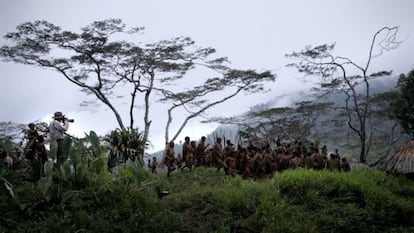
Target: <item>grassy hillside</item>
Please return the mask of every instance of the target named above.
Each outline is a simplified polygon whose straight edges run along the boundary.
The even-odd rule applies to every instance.
[[[234,178],[226,177],[212,169],[201,168],[192,173],[187,172],[174,174],[165,184],[169,189],[171,194],[160,201],[161,205],[179,215],[182,222],[182,232],[414,232],[414,182],[401,177],[390,176],[378,171],[367,171],[359,170],[348,173],[344,173],[298,169],[276,174],[273,179],[256,181],[252,180],[243,180],[239,177]]]
[[[414,232],[414,182],[405,178],[388,175],[379,171],[368,171],[358,170],[348,173],[344,173],[298,169],[275,174],[273,179],[256,180],[244,180],[239,177],[228,177],[212,168],[198,168],[191,172],[173,172],[169,178],[162,174],[152,175],[129,164],[119,169],[119,174],[116,178],[107,172],[102,160],[96,159],[83,168],[83,175],[71,172],[67,165],[58,170],[46,165],[46,175],[37,181],[33,181],[21,171],[11,171],[0,167],[0,232]],[[168,190],[170,194],[161,198],[157,198],[157,192]]]

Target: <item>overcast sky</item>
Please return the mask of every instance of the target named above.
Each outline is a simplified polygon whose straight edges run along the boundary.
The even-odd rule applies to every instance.
[[[272,99],[278,96],[309,88],[307,84],[299,81],[300,75],[285,66],[289,61],[283,55],[301,49],[305,46],[336,42],[335,54],[351,58],[358,63],[366,61],[373,34],[383,26],[399,26],[398,38],[404,41],[400,47],[374,60],[372,64],[372,73],[377,69],[393,70],[395,75],[408,72],[414,68],[414,13],[414,1],[410,0],[315,0],[291,0],[287,1],[275,0],[213,0],[205,1],[183,0],[153,0],[149,1],[131,0],[72,0],[68,1],[48,0],[0,0],[0,35],[14,31],[17,25],[25,22],[37,20],[46,20],[67,30],[76,31],[94,21],[120,17],[128,27],[145,26],[145,38],[154,41],[180,36],[190,36],[199,46],[215,48],[219,55],[228,57],[233,67],[242,69],[271,70],[277,73],[278,77],[275,83],[268,85],[272,92],[250,96],[243,95],[227,103],[208,112],[209,116],[230,116],[243,113],[252,106]],[[27,123],[40,119],[49,121],[54,111],[62,111],[67,115],[76,119],[69,132],[76,135],[85,131],[94,130],[99,134],[104,134],[118,125],[111,111],[105,108],[80,108],[79,103],[86,98],[84,94],[57,73],[49,70],[0,61],[0,102],[1,106],[0,121],[12,121],[20,123]],[[150,139],[155,146],[149,151],[162,148],[165,122],[165,109],[159,109],[150,114],[154,122],[161,122],[152,125]],[[179,141],[188,135],[196,139],[214,129],[215,125],[202,125],[195,119],[181,135]],[[2,45],[6,42],[1,38]]]

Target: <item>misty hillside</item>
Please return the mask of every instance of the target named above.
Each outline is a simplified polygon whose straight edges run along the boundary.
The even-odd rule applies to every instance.
[[[345,95],[340,93],[332,93],[322,98],[312,94],[303,92],[299,92],[286,95],[278,96],[265,103],[254,106],[247,112],[230,118],[217,120],[223,124],[206,136],[211,147],[214,143],[214,138],[218,136],[230,140],[236,145],[240,143],[249,143],[245,140],[241,139],[240,133],[247,125],[252,128],[257,127],[263,122],[263,118],[255,116],[255,113],[274,108],[294,107],[296,103],[303,101],[311,101],[317,103],[333,103],[333,106],[323,111],[316,119],[312,128],[306,138],[310,142],[317,142],[320,146],[327,145],[329,151],[334,151],[334,149],[339,149],[340,153],[344,156],[357,159],[359,151],[359,142],[357,137],[353,131],[347,125],[347,116],[337,110],[344,106]],[[374,114],[369,121],[367,129],[372,135],[372,143],[370,155],[368,157],[368,162],[373,163],[404,142],[407,138],[397,122],[383,116],[379,117]],[[371,91],[372,95],[395,89],[397,80],[394,76],[371,81]],[[275,132],[274,138],[266,140],[272,144],[279,137],[287,143],[293,143],[297,138],[290,135],[284,135],[280,132]],[[291,114],[283,111],[272,117],[277,118],[282,118],[289,114]],[[181,154],[181,146],[177,145],[176,150],[176,154]],[[162,157],[162,152],[154,154],[158,157]],[[258,143],[264,143],[264,141],[259,142]]]

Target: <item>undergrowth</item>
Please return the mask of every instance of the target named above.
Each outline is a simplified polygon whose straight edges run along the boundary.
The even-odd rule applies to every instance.
[[[226,177],[221,173],[216,173],[215,169],[198,168],[192,173],[186,172],[182,173],[178,172],[168,178],[170,195],[162,199],[161,204],[173,212],[178,213],[181,217],[184,232],[414,232],[414,182],[403,177],[398,177],[378,171],[357,170],[347,173],[301,169],[291,170],[275,174],[273,179],[257,180],[244,180],[239,177]]]
[[[99,157],[85,164],[80,162],[76,168],[64,166],[57,170],[50,162],[46,163],[44,176],[36,181],[26,179],[24,172],[0,168],[0,232],[414,232],[414,182],[402,176],[393,176],[379,171],[357,170],[346,173],[302,169],[290,170],[275,174],[272,179],[251,180],[238,177],[228,177],[212,168],[197,168],[192,172],[186,171],[174,171],[169,178],[163,173],[153,175],[130,163],[120,166],[118,176],[110,175],[105,166],[105,161]],[[165,192],[167,196],[156,196]]]

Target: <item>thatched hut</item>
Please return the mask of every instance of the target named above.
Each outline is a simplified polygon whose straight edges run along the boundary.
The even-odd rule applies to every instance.
[[[394,151],[390,153],[382,160],[378,164],[378,169],[398,174],[407,174],[409,175],[414,174],[414,140],[410,140],[398,148]]]

